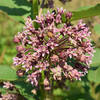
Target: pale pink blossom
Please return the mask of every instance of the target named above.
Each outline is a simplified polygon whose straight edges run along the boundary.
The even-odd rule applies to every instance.
[[[17,66],[23,70],[25,71],[25,75],[27,75],[27,81],[31,82],[34,86],[38,86],[41,79],[44,79],[45,86],[46,82],[51,79],[56,81],[59,80],[63,81],[63,79],[77,80],[81,80],[81,76],[82,78],[88,71],[90,63],[91,64],[94,51],[94,48],[91,43],[90,37],[91,33],[89,29],[85,23],[81,20],[75,26],[71,24],[70,20],[72,16],[72,12],[65,12],[62,8],[58,8],[56,12],[56,13],[48,11],[46,15],[36,16],[36,20],[32,20],[29,16],[26,20],[25,26],[22,32],[20,32],[15,36],[14,41],[17,45],[16,49],[17,49],[18,54],[13,58],[13,62],[15,66]],[[48,90],[52,88],[50,85],[44,88]],[[66,16],[65,17],[65,23],[62,17]],[[38,27],[37,27],[33,24],[36,23]]]

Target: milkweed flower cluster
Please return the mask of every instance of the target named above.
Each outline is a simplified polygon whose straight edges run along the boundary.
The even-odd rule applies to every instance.
[[[14,65],[16,66],[20,66],[21,70],[24,70],[27,76],[27,81],[31,82],[34,86],[38,86],[41,79],[42,78],[44,82],[43,81],[45,89],[50,89],[50,81],[53,80],[58,81],[62,81],[63,79],[76,80],[80,80],[82,76],[83,76],[88,72],[89,66],[90,65],[94,50],[92,46],[91,41],[89,38],[91,33],[85,23],[83,23],[81,19],[77,25],[72,25],[70,22],[71,16],[72,18],[72,14],[71,12],[67,12],[61,8],[62,9],[57,9],[57,11],[53,11],[51,14],[49,11],[45,15],[37,16],[35,20],[32,20],[29,16],[26,20],[25,26],[22,32],[20,32],[15,36],[14,41],[14,42],[18,44],[16,48],[18,52],[18,54],[13,59]],[[37,28],[32,24],[34,23],[38,25],[38,27]],[[65,23],[63,20],[63,15],[65,18]]]

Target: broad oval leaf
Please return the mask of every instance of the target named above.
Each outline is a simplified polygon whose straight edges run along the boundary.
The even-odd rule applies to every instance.
[[[72,14],[73,12],[72,21],[81,19],[91,17],[100,15],[100,4],[98,4],[96,5],[88,8],[87,6],[87,9],[85,9],[78,11],[73,11]]]
[[[28,100],[35,100],[34,96],[31,91],[32,91],[33,88],[31,84],[27,83],[22,80],[23,81],[18,81],[14,82],[15,87],[16,87],[22,96],[23,96]]]
[[[16,74],[16,71],[7,65],[0,65],[0,80],[8,81],[6,80],[13,81],[18,79],[18,78]]]
[[[94,27],[94,32],[95,30],[96,34],[99,34],[100,36],[100,24],[96,24]]]
[[[98,48],[94,49],[97,51],[94,53],[93,61],[92,59],[91,69],[89,71],[88,76],[88,80],[92,82],[100,83],[100,76],[99,78],[100,72],[100,66],[99,68],[100,64],[100,49]]]
[[[100,67],[96,68],[98,69],[93,70],[89,70],[88,76],[88,80],[92,82],[99,83],[100,83]]]
[[[29,16],[31,14],[30,9],[31,11],[31,3],[30,3],[26,0],[20,0],[22,1],[18,0],[0,0],[0,10],[4,11],[5,12],[11,17],[17,21],[22,22],[24,21],[23,17]]]
[[[96,67],[94,66],[99,66],[100,64],[100,49],[98,48],[95,49],[94,57],[93,57],[91,66]]]

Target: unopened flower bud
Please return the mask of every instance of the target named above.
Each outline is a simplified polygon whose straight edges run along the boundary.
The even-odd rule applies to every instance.
[[[80,61],[84,62],[86,60],[86,56],[85,55],[81,55],[80,57]]]
[[[16,48],[18,52],[20,52],[24,50],[24,48],[20,45],[21,46],[17,46]]]
[[[49,81],[46,77],[44,80],[44,86],[48,86],[49,85]]]
[[[31,92],[35,95],[37,94],[36,88],[35,90],[34,88]]]
[[[44,80],[44,89],[47,90],[47,91],[51,89],[49,81],[46,77]]]
[[[58,56],[54,54],[51,58],[51,61],[54,62],[58,62],[59,61],[59,57]]]
[[[19,43],[20,41],[20,40],[16,35],[13,40],[15,43]]]
[[[66,15],[66,16],[69,20],[72,16],[72,13],[70,12],[69,11]]]
[[[22,77],[24,75],[25,71],[21,69],[18,69],[20,70],[16,70],[18,71],[16,72],[19,77]]]

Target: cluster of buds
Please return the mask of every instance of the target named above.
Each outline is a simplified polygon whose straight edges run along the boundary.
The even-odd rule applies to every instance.
[[[82,20],[76,25],[75,26],[70,23],[70,20],[72,16],[72,12],[67,12],[61,8],[62,9],[57,9],[57,11],[53,11],[51,14],[48,10],[47,14],[39,16],[40,17],[37,16],[35,20],[32,20],[29,16],[26,20],[25,26],[22,32],[20,32],[15,36],[14,41],[14,42],[18,44],[16,48],[18,52],[18,54],[13,59],[14,64],[15,66],[19,66],[24,72],[27,76],[27,81],[31,82],[34,86],[38,86],[41,79],[43,79],[44,87],[46,87],[46,89],[50,89],[50,84],[51,80],[60,81],[67,79],[70,80],[80,80],[82,76],[83,76],[88,72],[89,66],[90,65],[94,50],[92,46],[91,41],[89,38],[91,33],[88,28],[86,24],[82,22]],[[63,20],[63,15],[65,19],[65,23]],[[35,25],[39,25],[37,29]],[[33,23],[37,23],[38,24],[33,24]]]

